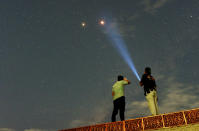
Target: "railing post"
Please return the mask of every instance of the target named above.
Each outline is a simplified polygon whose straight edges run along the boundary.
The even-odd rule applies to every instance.
[[[187,126],[187,121],[183,110],[184,121],[185,119],[185,123]]]
[[[163,129],[165,127],[164,118],[163,120],[163,115],[161,115],[163,124]]]
[[[108,128],[108,124],[105,124],[105,131],[108,131],[107,126]]]
[[[123,121],[123,131],[126,131],[125,126],[125,121]]]
[[[144,122],[142,117],[142,123],[143,131],[144,131]]]

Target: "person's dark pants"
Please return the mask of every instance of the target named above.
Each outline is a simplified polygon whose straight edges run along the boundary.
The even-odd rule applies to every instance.
[[[123,96],[113,101],[114,109],[113,108],[112,118],[112,122],[115,122],[116,120],[116,115],[118,114],[118,110],[119,110],[120,118],[122,122],[125,118],[124,119],[125,105],[125,97]]]

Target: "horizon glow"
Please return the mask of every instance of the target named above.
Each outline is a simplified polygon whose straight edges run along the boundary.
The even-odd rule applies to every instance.
[[[140,78],[131,57],[130,56],[129,52],[126,45],[124,41],[119,33],[116,25],[107,24],[104,26],[106,30],[106,33],[110,39],[113,47],[115,48],[124,60],[130,68],[133,73],[140,82]]]

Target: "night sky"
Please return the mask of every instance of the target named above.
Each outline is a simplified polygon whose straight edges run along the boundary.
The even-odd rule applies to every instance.
[[[150,113],[144,96],[143,89],[139,86],[138,81],[128,66],[112,45],[110,40],[99,21],[108,19],[118,24],[119,32],[126,44],[140,77],[142,75],[146,66],[152,67],[152,75],[156,78],[156,82],[158,86],[158,92],[160,113],[166,113],[195,108],[199,108],[199,63],[198,59],[199,55],[199,0],[0,0],[0,66],[0,131],[51,131],[82,126],[99,123],[110,122],[113,105],[111,93],[112,87],[119,74],[126,76],[133,84],[126,86],[126,111],[125,113],[126,119],[148,116]],[[87,24],[82,28],[82,22]]]

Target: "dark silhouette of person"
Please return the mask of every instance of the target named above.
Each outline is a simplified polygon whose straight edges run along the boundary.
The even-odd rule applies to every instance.
[[[126,80],[128,79],[123,77],[124,76],[119,75],[118,78],[117,83],[116,81],[112,88],[113,104],[114,107],[112,115],[112,122],[115,122],[116,120],[116,115],[118,114],[118,110],[119,110],[120,116],[121,121],[125,120],[124,111],[125,113],[125,98],[124,89],[124,85],[126,85],[130,84],[130,81]]]
[[[152,115],[155,116],[153,115],[158,115],[158,109],[157,98],[156,87],[156,83],[154,78],[151,74],[151,69],[150,67],[146,67],[145,70],[144,74],[143,74],[140,82],[140,86],[143,86],[144,88],[144,94],[148,103],[149,109]]]

